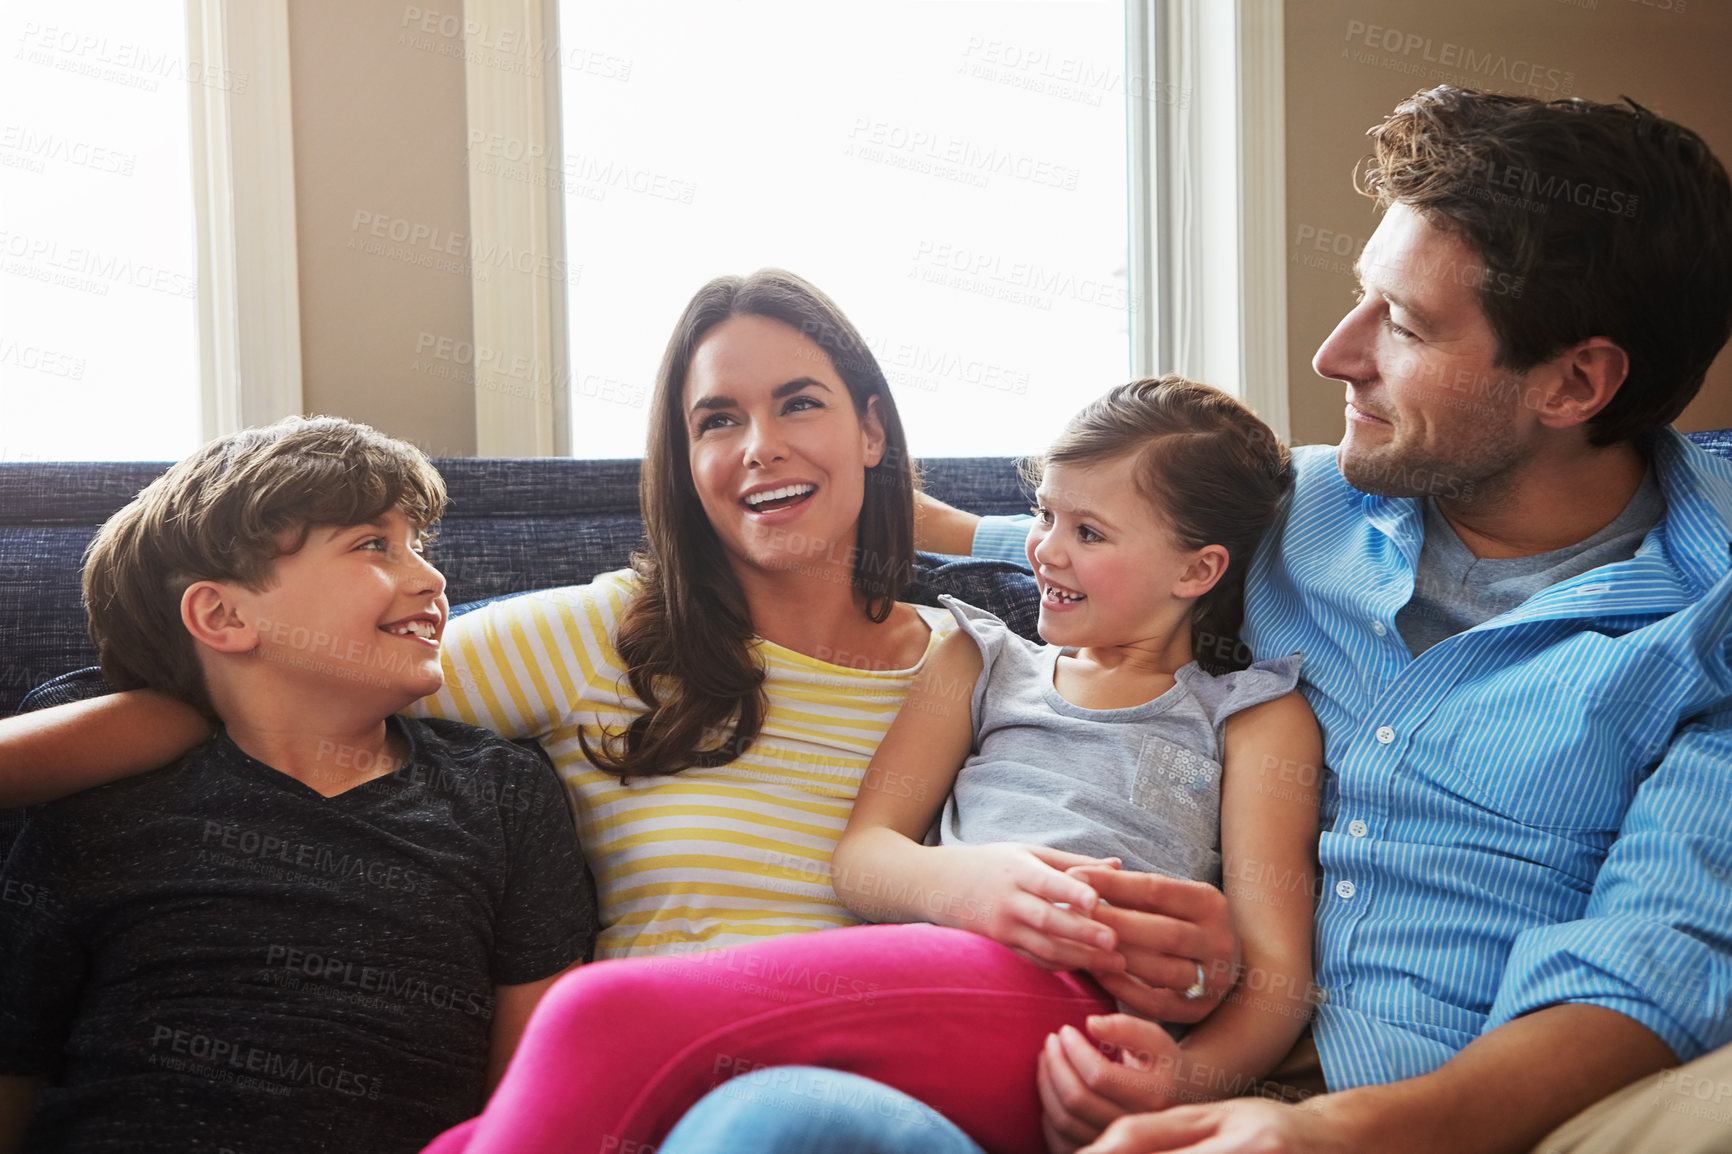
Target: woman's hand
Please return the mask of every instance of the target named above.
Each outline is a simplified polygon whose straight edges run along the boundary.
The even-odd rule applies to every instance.
[[[1156,874],[1083,865],[1066,871],[1100,896],[1101,904],[1093,910],[1094,919],[1114,932],[1123,967],[1100,969],[1089,967],[1102,986],[1125,1006],[1145,1017],[1176,1023],[1193,1023],[1205,1018],[1233,987],[1237,978],[1240,946],[1223,892],[1210,885]],[[1198,997],[1187,996],[1201,976],[1203,989]]]
[[[0,808],[34,805],[166,765],[211,736],[215,729],[212,722],[184,703],[152,690],[111,693],[0,720]]]
[[[1080,866],[1090,867],[1092,873],[1109,876],[1116,872],[1115,859],[1100,859],[1039,847],[1002,843],[990,845],[946,847],[951,861],[944,875],[942,900],[933,902],[933,920],[983,934],[1049,970],[1087,969],[1095,973],[1117,973],[1126,963],[1115,950],[1117,934],[1091,916],[1101,903],[1094,887],[1065,871]]]
[[[1162,1110],[1180,1098],[1174,1083],[1180,1067],[1180,1047],[1158,1023],[1124,1014],[1090,1016],[1086,1023],[1089,1038],[1069,1025],[1047,1038],[1037,1068],[1037,1086],[1043,1107],[1043,1135],[1051,1154],[1068,1154],[1099,1137],[1106,1127],[1125,1114]]]

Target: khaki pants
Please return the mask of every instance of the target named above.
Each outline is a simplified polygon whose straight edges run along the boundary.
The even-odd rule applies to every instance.
[[[1732,1046],[1724,1047],[1686,1065],[1651,1075],[1598,1102],[1557,1128],[1534,1148],[1533,1154],[1732,1154]],[[1320,1062],[1309,1028],[1290,1053],[1257,1089],[1258,1095],[1294,1103],[1325,1091]]]
[[[1652,1075],[1594,1104],[1552,1132],[1535,1149],[1534,1154],[1732,1154],[1732,1046],[1724,1047],[1685,1065]]]

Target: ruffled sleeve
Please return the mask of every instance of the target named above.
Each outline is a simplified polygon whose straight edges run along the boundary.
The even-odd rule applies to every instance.
[[[971,718],[978,748],[979,737],[988,720],[986,713],[986,692],[995,670],[1002,662],[1008,660],[1011,665],[1004,672],[1019,671],[1035,661],[1035,656],[1043,647],[1028,641],[1015,632],[1001,619],[988,611],[972,606],[948,594],[940,594],[937,600],[953,614],[960,629],[973,639],[981,652],[983,668],[971,695]]]
[[[1247,668],[1222,675],[1210,675],[1195,664],[1187,665],[1176,674],[1203,706],[1217,730],[1235,713],[1283,696],[1296,688],[1303,660],[1303,654],[1295,654],[1256,662]]]

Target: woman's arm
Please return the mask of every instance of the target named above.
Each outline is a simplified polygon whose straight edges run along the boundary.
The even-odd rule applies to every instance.
[[[838,896],[860,915],[875,921],[926,921],[981,933],[1052,969],[1120,965],[1111,931],[1086,915],[1098,901],[1093,889],[1062,871],[1073,864],[1101,864],[1101,860],[1034,847],[1001,844],[974,846],[927,846],[922,844],[973,744],[971,698],[984,664],[975,640],[959,629],[934,650],[869,766],[848,825],[832,857],[832,882]]]
[[[212,734],[214,726],[207,718],[182,702],[151,690],[134,690],[66,704],[0,720],[0,807],[16,807],[41,803],[168,764]]]
[[[1091,1140],[1118,1115],[1243,1094],[1289,1052],[1311,1014],[1311,948],[1318,807],[1322,760],[1320,735],[1310,709],[1296,692],[1239,713],[1228,721],[1222,797],[1223,882],[1242,951],[1242,971],[1237,985],[1218,1009],[1176,1044],[1157,1023],[1118,1014],[1090,1020],[1092,1041],[1068,1027],[1044,1049],[1038,1074],[1050,1150],[1065,1151]],[[1102,1056],[1100,1044],[1121,1047],[1117,1061]]]

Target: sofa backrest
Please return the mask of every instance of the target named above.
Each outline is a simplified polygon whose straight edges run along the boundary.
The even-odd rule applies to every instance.
[[[637,460],[497,459],[444,458],[436,461],[452,498],[429,555],[446,575],[452,605],[518,592],[585,582],[601,572],[624,567],[643,532],[637,504]],[[79,595],[82,553],[100,525],[167,467],[166,463],[59,463],[0,463],[0,717],[12,713],[28,690],[58,675],[96,663]],[[1025,512],[1028,500],[1009,458],[952,458],[923,462],[926,488],[940,498],[982,512]]]
[[[511,593],[585,582],[596,574],[625,566],[642,533],[637,506],[637,460],[501,459],[442,458],[435,462],[446,481],[452,500],[430,553],[447,577],[450,601],[457,605]],[[168,466],[163,463],[58,463],[0,463],[0,717],[12,713],[29,690],[52,678],[96,663],[79,595],[82,553],[98,527]],[[939,499],[982,513],[1026,512],[1029,498],[1010,458],[944,458],[921,462],[924,487]],[[951,574],[926,568],[910,597],[929,604],[939,590],[969,598],[970,582],[992,581],[991,573]],[[1690,435],[1710,452],[1732,459],[1732,429]],[[1022,632],[1032,633],[1032,613],[1025,622],[1012,610],[1007,619]]]

